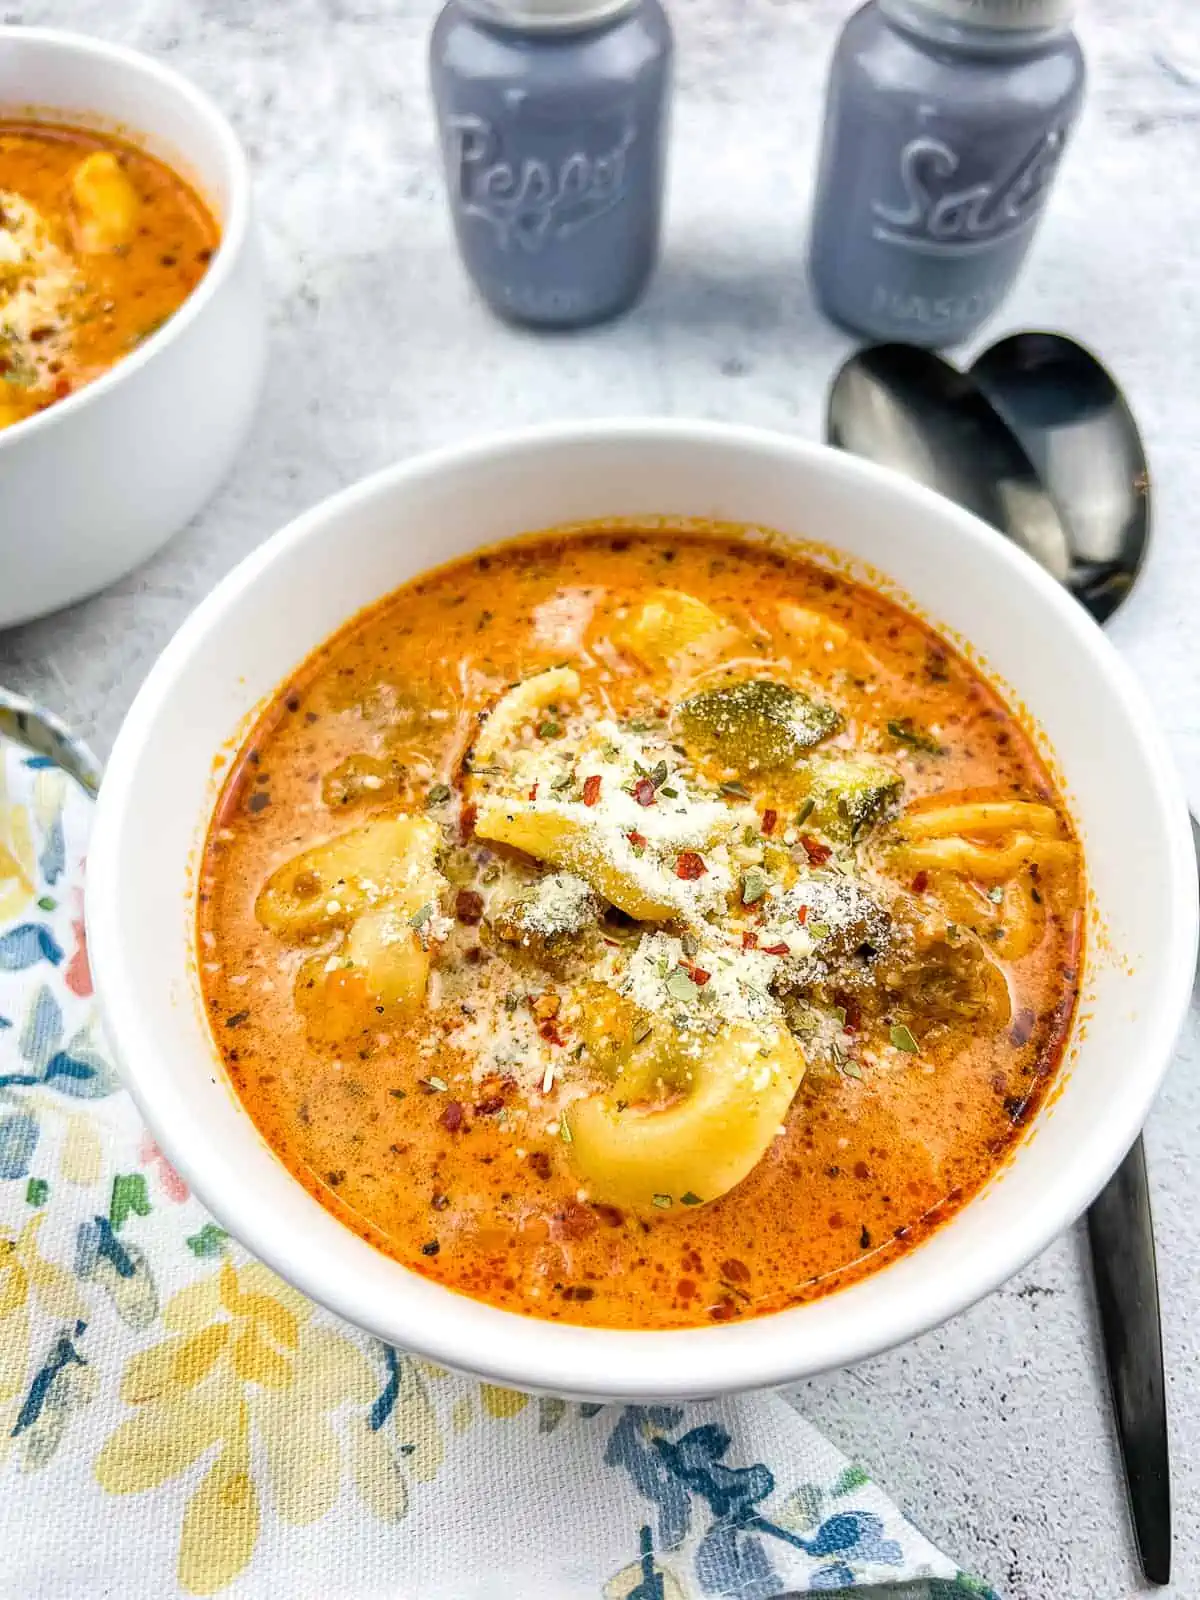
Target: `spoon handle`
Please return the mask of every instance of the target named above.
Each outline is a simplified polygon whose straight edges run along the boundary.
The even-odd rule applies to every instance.
[[[1164,1586],[1170,1579],[1172,1536],[1168,1430],[1155,1248],[1143,1139],[1140,1134],[1124,1161],[1088,1212],[1088,1229],[1108,1375],[1142,1569],[1148,1582]]]

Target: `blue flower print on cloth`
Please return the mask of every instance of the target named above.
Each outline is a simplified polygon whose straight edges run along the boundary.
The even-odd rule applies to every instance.
[[[40,755],[0,736],[0,1538],[0,1600],[167,1600],[196,1594],[255,1600],[758,1600],[787,1595],[851,1593],[858,1600],[933,1600],[992,1595],[931,1546],[886,1496],[777,1395],[686,1406],[583,1406],[480,1384],[381,1345],[322,1311],[244,1252],[200,1207],[158,1150],[113,1074],[91,991],[82,914],[83,861],[91,809],[82,790]]]

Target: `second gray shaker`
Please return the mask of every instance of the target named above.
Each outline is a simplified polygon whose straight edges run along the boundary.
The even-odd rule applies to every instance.
[[[435,24],[431,45],[432,83],[456,236],[467,271],[491,307],[505,318],[540,327],[572,327],[600,321],[627,309],[641,293],[655,264],[660,233],[672,43],[669,25],[658,0],[450,0]]]
[[[811,279],[820,304],[833,319],[870,338],[936,346],[966,340],[999,307],[1025,257],[1082,101],[1085,75],[1082,55],[1069,23],[1075,0],[870,0],[847,23],[836,49],[831,74],[811,241]]]

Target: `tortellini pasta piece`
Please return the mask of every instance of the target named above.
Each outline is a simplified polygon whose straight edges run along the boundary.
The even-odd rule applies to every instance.
[[[380,817],[299,854],[274,872],[258,896],[255,909],[260,923],[284,939],[297,940],[351,924],[361,913],[387,902],[410,915],[437,897],[443,881],[435,866],[439,832],[428,817]]]
[[[823,677],[839,672],[848,672],[868,678],[875,677],[881,669],[876,656],[844,626],[822,611],[784,600],[777,605],[777,614],[780,626],[787,639],[788,650],[797,664]]]
[[[94,151],[82,160],[73,173],[71,185],[75,215],[77,240],[81,249],[88,254],[110,251],[128,242],[136,226],[139,204],[136,192],[117,156],[110,151]]]
[[[301,854],[276,871],[260,894],[255,908],[260,921],[285,940],[312,938],[347,929],[344,941],[332,954],[319,953],[303,963],[296,980],[296,999],[313,1041],[337,1043],[376,1023],[381,1013],[412,1010],[425,996],[433,959],[424,929],[432,920],[438,897],[447,884],[435,865],[439,831],[427,817],[380,818]]]
[[[641,1211],[707,1203],[725,1194],[749,1174],[775,1138],[805,1072],[805,1060],[795,1040],[785,1030],[766,1030],[739,1022],[716,1033],[654,1034],[632,1051],[609,1092],[575,1102],[567,1111],[570,1162],[592,1198]]]
[[[1045,885],[1045,875],[1074,862],[1077,850],[1055,808],[1044,803],[1020,800],[978,800],[934,804],[907,813],[898,824],[901,836],[894,855],[905,870],[922,872],[955,921],[988,940],[995,954],[1004,960],[1020,959],[1042,939],[1045,923],[1044,897],[1037,884]]]
[[[725,843],[754,812],[739,813],[711,790],[696,789],[680,767],[675,750],[661,740],[650,743],[604,718],[593,723],[578,746],[567,740],[560,753],[522,750],[499,778],[481,769],[474,822],[476,836],[521,850],[584,881],[597,894],[638,920],[694,919],[706,911],[720,909],[733,882]]]
[[[550,810],[510,799],[488,798],[480,803],[475,823],[476,836],[522,850],[537,859],[575,874],[606,900],[637,920],[664,922],[680,914],[683,896],[664,874],[660,885],[637,870],[640,864],[627,840],[607,840],[599,829],[586,820],[567,814],[564,807]]]
[[[570,668],[561,667],[548,669],[516,684],[500,698],[481,730],[472,752],[472,764],[476,767],[494,762],[500,756],[510,752],[522,729],[542,713],[562,702],[573,701],[579,696],[581,684],[578,673]]]
[[[816,657],[819,651],[829,655],[844,651],[853,645],[849,631],[824,613],[784,600],[776,608],[781,626],[803,654]]]
[[[904,817],[903,830],[907,839],[927,839],[958,835],[981,838],[992,838],[1007,832],[1020,832],[1048,838],[1061,838],[1064,830],[1059,816],[1054,808],[1044,803],[1018,800],[984,801],[940,803],[911,811]]]
[[[613,640],[648,669],[676,669],[690,663],[698,666],[727,654],[745,642],[741,632],[697,598],[678,590],[660,588],[651,591],[616,624],[612,631]]]
[[[411,922],[412,912],[401,896],[359,916],[350,929],[344,952],[351,971],[361,973],[368,995],[379,1004],[390,1008],[413,1009],[424,999],[433,957]]]
[[[1075,844],[1064,836],[1064,827],[1055,809],[1039,802],[1008,800],[967,802],[933,806],[907,813],[900,821],[900,854],[908,868],[952,871],[985,884],[998,885],[1006,882],[1031,863],[1054,865],[1074,860]]]
[[[315,1043],[338,1044],[379,1025],[386,1017],[413,1012],[425,998],[432,962],[432,951],[424,945],[407,912],[393,902],[363,913],[354,923],[342,948],[332,956],[318,952],[303,963],[297,975],[294,993],[310,1039]]]
[[[294,997],[297,1009],[303,1018],[309,1040],[316,1044],[337,1044],[363,1031],[373,1016],[362,975],[344,969],[328,970],[326,955],[313,955],[300,966],[294,985]]]

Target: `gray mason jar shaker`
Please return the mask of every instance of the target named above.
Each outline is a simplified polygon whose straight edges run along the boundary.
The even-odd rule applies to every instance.
[[[627,309],[643,291],[656,261],[660,234],[672,48],[670,26],[658,0],[449,0],[434,26],[430,53],[432,86],[454,226],[463,262],[480,292],[498,315],[539,327],[573,327],[601,321]]]
[[[1085,78],[1084,59],[1070,24],[1075,0],[870,0],[847,22],[834,53],[810,244],[811,277],[818,301],[831,319],[869,338],[938,347],[967,339],[997,309],[1021,268],[1082,102]]]

